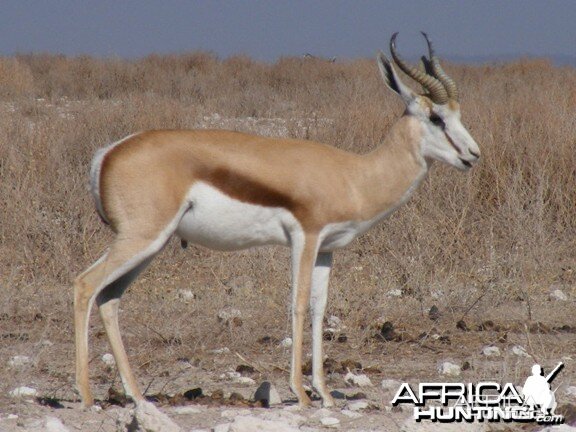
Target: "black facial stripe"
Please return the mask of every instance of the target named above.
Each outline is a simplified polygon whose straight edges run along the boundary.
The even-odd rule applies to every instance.
[[[456,145],[448,133],[444,130],[444,133],[448,141],[451,145],[457,152],[460,156],[462,154],[462,150]]]

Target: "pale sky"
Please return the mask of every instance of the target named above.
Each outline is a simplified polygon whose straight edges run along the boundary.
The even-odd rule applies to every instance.
[[[425,47],[419,31],[427,31],[443,57],[558,56],[576,57],[576,0],[475,0],[412,0],[370,1],[292,0],[246,1],[122,0],[3,0],[0,4],[0,55],[9,55],[19,52],[44,52],[70,55],[87,54],[98,56],[139,57],[154,53],[180,53],[200,50],[211,51],[221,57],[244,53],[258,60],[273,61],[282,56],[298,56],[308,52],[317,55],[342,58],[372,57],[380,48],[386,50],[392,32],[399,31],[398,47],[408,58],[422,54]]]

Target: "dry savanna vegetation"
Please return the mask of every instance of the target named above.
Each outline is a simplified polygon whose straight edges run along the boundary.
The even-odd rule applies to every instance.
[[[501,65],[445,65],[461,90],[463,120],[482,149],[481,163],[467,174],[436,164],[416,196],[392,217],[336,255],[327,312],[342,319],[341,338],[326,338],[326,355],[338,361],[352,359],[382,378],[438,380],[436,362],[449,359],[466,366],[464,380],[492,379],[522,383],[535,360],[549,369],[564,358],[563,383],[575,383],[576,347],[576,69],[554,66],[544,60],[526,60]],[[318,59],[283,58],[272,64],[259,63],[242,56],[220,59],[206,52],[128,60],[44,55],[24,55],[0,58],[0,388],[3,396],[16,385],[36,385],[45,396],[73,399],[73,336],[71,280],[103,253],[113,235],[97,216],[87,187],[90,160],[96,149],[136,131],[154,128],[222,128],[317,140],[354,152],[368,152],[377,146],[404,109],[398,99],[384,88],[373,59],[329,63]],[[289,353],[275,342],[289,335],[289,251],[277,247],[233,253],[216,253],[192,245],[184,250],[174,239],[124,295],[120,318],[133,368],[142,383],[178,391],[171,367],[183,358],[207,371],[221,372],[240,363],[235,351],[262,370],[278,372],[277,382],[288,381]],[[119,380],[99,359],[109,348],[99,319],[94,312],[90,331],[93,384],[105,389]],[[33,363],[23,370],[4,367],[13,355],[30,355]],[[487,345],[499,346],[502,355],[488,358],[480,352]],[[218,320],[219,312],[242,313],[235,321]],[[514,356],[510,348],[520,344],[531,357]],[[211,350],[228,347],[231,352],[215,355]],[[568,300],[556,300],[555,289],[565,294]],[[105,398],[105,390],[97,391],[97,398]]]

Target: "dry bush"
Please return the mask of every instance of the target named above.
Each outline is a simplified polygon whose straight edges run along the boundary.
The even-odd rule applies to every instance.
[[[88,166],[95,149],[135,131],[152,128],[191,128],[236,119],[235,129],[250,130],[253,121],[267,119],[274,127],[271,133],[319,140],[354,152],[366,152],[376,147],[403,110],[398,101],[384,89],[373,60],[337,63],[289,58],[268,65],[240,56],[221,60],[208,52],[182,55],[151,56],[135,61],[40,55],[0,58],[0,285],[0,312],[32,322],[38,313],[52,324],[32,338],[48,337],[65,342],[69,366],[72,352],[71,297],[70,280],[99,256],[110,242],[111,234],[97,218],[87,188]],[[382,316],[397,322],[419,323],[423,313],[434,301],[458,316],[479,298],[471,313],[478,319],[499,313],[498,307],[519,297],[539,296],[557,282],[574,295],[576,172],[576,71],[572,68],[557,68],[544,61],[525,60],[509,64],[477,66],[446,65],[461,89],[463,118],[482,149],[482,162],[466,176],[446,167],[436,166],[415,198],[390,219],[336,255],[329,312],[342,316],[356,345],[369,336],[372,324]],[[271,334],[281,337],[288,334],[288,251],[270,247],[233,254],[213,253],[193,246],[183,252],[174,240],[130,289],[123,303],[122,325],[130,329],[128,340],[133,356],[143,363],[157,344],[170,349],[155,351],[159,359],[197,353],[202,347],[253,346],[258,337]],[[243,310],[243,326],[225,327],[215,319],[218,311],[228,306]],[[178,289],[192,289],[199,297],[189,305],[178,300]],[[385,293],[394,287],[404,290],[406,301],[392,303]],[[247,274],[251,281],[250,289],[230,289],[233,280]],[[106,349],[100,338],[97,350]]]

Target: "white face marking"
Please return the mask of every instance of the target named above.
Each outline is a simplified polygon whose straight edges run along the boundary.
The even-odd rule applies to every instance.
[[[191,242],[216,250],[238,250],[256,246],[275,244],[286,245],[290,243],[289,233],[299,228],[299,224],[291,212],[283,208],[266,207],[247,203],[231,198],[216,188],[204,182],[197,182],[190,189],[188,196],[191,203],[191,207],[182,218],[176,231],[178,236]]]
[[[426,158],[441,161],[462,170],[468,170],[480,155],[479,147],[461,121],[460,109],[451,109],[448,104],[442,105],[433,104],[432,110],[417,97],[408,107],[409,112],[419,119],[423,133],[421,145],[422,156]]]

